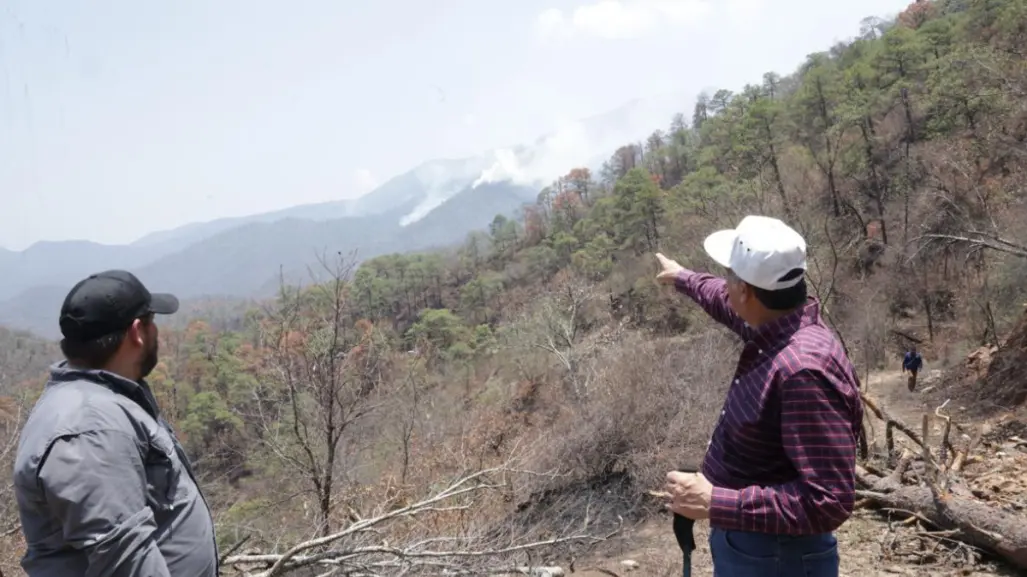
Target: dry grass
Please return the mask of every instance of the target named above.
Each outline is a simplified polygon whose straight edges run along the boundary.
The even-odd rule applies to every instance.
[[[545,403],[559,403],[543,432],[537,434],[531,469],[541,471],[558,471],[559,476],[532,478],[527,485],[519,487],[517,512],[507,521],[523,527],[555,531],[588,518],[600,529],[612,528],[621,522],[638,522],[654,512],[657,505],[643,493],[662,484],[666,472],[701,460],[729,379],[730,363],[719,362],[722,354],[732,346],[722,331],[714,331],[690,338],[651,338],[638,333],[629,333],[593,359],[595,373],[584,399],[570,399],[566,395],[554,394]]]

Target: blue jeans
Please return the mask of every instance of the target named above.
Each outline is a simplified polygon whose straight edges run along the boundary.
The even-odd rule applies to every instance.
[[[798,537],[724,530],[713,528],[710,534],[710,546],[714,564],[714,577],[839,577],[839,557],[836,537],[830,533]],[[685,577],[690,577],[686,566]]]

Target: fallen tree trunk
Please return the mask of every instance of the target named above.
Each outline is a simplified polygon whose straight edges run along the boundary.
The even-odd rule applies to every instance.
[[[934,411],[934,416],[944,421],[938,458],[933,454],[928,439],[930,434],[929,415],[924,413],[920,435],[891,415],[871,399],[863,395],[864,404],[876,416],[911,439],[922,451],[903,450],[894,469],[890,471],[877,468],[870,463],[857,467],[856,478],[861,489],[857,491],[860,507],[874,507],[904,513],[910,516],[907,522],[921,522],[946,532],[946,538],[955,540],[991,554],[1021,570],[1027,570],[1027,520],[1021,515],[977,499],[971,487],[966,484],[973,480],[959,473],[981,440],[985,426],[981,427],[963,450],[955,451],[949,440],[949,432],[954,423],[942,412],[948,401]],[[906,485],[906,474],[915,459],[919,459],[919,470],[911,472],[915,485]],[[887,460],[891,462],[895,455],[889,442]]]
[[[871,489],[856,491],[863,504],[910,513],[942,530],[956,530],[955,534],[950,537],[993,554],[1020,569],[1027,570],[1027,526],[1022,515],[1013,514],[970,497],[959,496],[952,493],[936,494],[930,487],[912,486],[895,487],[894,478],[880,478],[860,471],[859,483]]]

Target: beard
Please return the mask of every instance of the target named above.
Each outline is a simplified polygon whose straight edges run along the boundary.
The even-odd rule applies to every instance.
[[[140,378],[146,378],[154,369],[158,363],[158,341],[157,337],[152,339],[148,339],[147,347],[141,360],[140,371]]]

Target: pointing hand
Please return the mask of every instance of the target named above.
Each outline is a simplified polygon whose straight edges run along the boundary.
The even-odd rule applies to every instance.
[[[662,270],[657,276],[656,278],[659,283],[666,284],[672,284],[678,273],[684,269],[681,265],[674,261],[669,259],[660,253],[656,253],[656,257]]]

